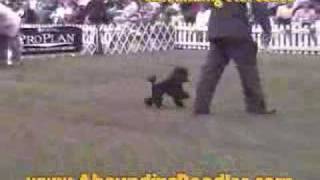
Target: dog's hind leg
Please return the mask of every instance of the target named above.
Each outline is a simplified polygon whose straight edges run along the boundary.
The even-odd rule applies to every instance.
[[[190,97],[189,93],[184,91],[182,91],[182,97],[181,98],[185,99],[189,99]]]
[[[150,106],[152,106],[153,102],[152,98],[150,96],[149,98],[145,98],[144,101],[145,105]]]
[[[158,86],[153,86],[152,91],[152,102],[155,104],[157,108],[160,108],[162,106],[163,96],[164,93],[162,89]]]
[[[163,100],[162,96],[157,96],[159,97],[155,97],[154,96],[153,101],[158,109],[159,108],[162,106],[162,102]]]

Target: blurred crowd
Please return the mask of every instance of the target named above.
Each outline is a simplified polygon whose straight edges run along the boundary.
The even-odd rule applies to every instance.
[[[2,0],[2,2],[12,8],[22,17],[23,23],[30,24],[59,24],[63,23],[68,24],[103,24],[133,22],[146,22],[163,21],[168,23],[174,21],[184,21],[190,23],[194,23],[198,26],[206,26],[211,12],[210,5],[198,3],[180,4],[175,4],[151,2],[145,2],[142,0]],[[276,23],[283,24],[289,24],[292,22],[300,22],[306,24],[312,23],[320,19],[320,0],[295,0],[294,3],[289,4],[269,3],[270,14],[272,18]]]
[[[303,24],[304,25],[309,25],[315,22],[320,20],[320,0],[295,0],[294,3],[280,5],[282,4],[270,4],[270,8],[273,16],[273,18],[277,23],[287,25],[285,24],[289,24],[292,22],[298,22]]]
[[[192,4],[187,4],[183,5],[151,2],[143,2],[143,0],[2,0],[2,3],[14,9],[23,19],[23,23],[32,24],[57,24],[64,23],[68,24],[72,23],[81,24],[91,24],[103,23],[107,24],[112,23],[121,23],[131,21],[147,21],[147,22],[159,20],[168,22],[172,21],[171,17],[176,16],[183,17],[189,22],[195,22],[196,11],[201,10],[200,5]]]

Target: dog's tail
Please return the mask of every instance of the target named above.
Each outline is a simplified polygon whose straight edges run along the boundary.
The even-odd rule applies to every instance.
[[[154,85],[157,79],[155,75],[154,75],[152,76],[151,76],[147,79],[149,83],[150,82],[153,86]]]

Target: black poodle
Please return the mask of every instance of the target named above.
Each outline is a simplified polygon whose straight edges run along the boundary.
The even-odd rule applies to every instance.
[[[155,75],[148,78],[148,81],[151,82],[152,86],[152,96],[147,98],[145,98],[145,103],[147,106],[151,106],[154,104],[159,108],[162,106],[162,102],[164,94],[166,94],[170,96],[173,100],[177,107],[184,107],[183,101],[184,99],[188,99],[190,97],[188,93],[187,92],[183,90],[183,83],[188,82],[188,71],[186,68],[182,67],[175,67],[175,68],[168,78],[160,82],[156,83],[157,79]]]

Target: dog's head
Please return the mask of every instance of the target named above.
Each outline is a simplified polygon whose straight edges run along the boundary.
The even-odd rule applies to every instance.
[[[187,69],[183,67],[175,67],[175,68],[172,73],[170,77],[172,77],[170,78],[176,82],[185,83],[183,82],[188,82],[189,80],[188,78],[189,74]]]

